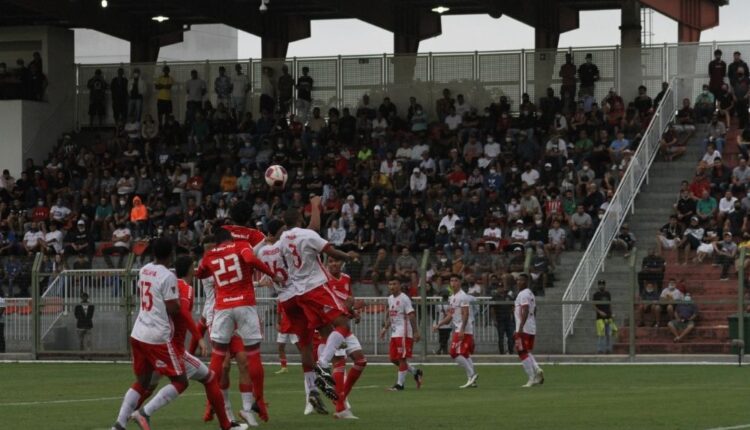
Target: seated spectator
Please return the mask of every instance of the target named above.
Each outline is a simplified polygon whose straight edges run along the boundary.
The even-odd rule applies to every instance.
[[[698,263],[702,263],[705,258],[714,254],[715,249],[714,245],[717,239],[714,232],[708,231],[703,237],[701,242],[696,251],[696,256],[693,260],[693,262]]]
[[[56,204],[49,209],[50,213],[50,220],[55,221],[61,224],[61,225],[65,225],[72,213],[72,212],[67,206],[62,198],[58,198]]]
[[[710,143],[714,143],[714,149],[718,151],[720,157],[723,152],[727,132],[727,128],[724,122],[720,121],[717,115],[714,115],[709,124],[706,136],[702,143],[704,150],[707,148]]]
[[[703,225],[710,219],[712,219],[716,216],[718,205],[716,200],[708,191],[704,191],[702,195],[700,200],[696,203],[696,215]]]
[[[678,215],[671,215],[668,223],[663,226],[662,227],[656,237],[656,249],[659,256],[663,255],[663,250],[670,250],[675,249],[679,242],[679,240],[682,236],[682,227],[678,222]],[[692,211],[689,211],[688,217],[692,215]],[[688,196],[686,192],[684,196]],[[658,287],[662,287],[660,283]]]
[[[612,246],[615,249],[625,249],[624,258],[629,257],[631,251],[635,245],[636,239],[633,233],[629,231],[629,227],[627,224],[623,224],[620,229],[620,231],[613,241]]]
[[[705,230],[700,226],[698,217],[692,217],[690,220],[690,225],[683,231],[683,235],[678,244],[678,255],[677,260],[678,264],[686,265],[690,257],[690,250],[696,251],[701,244],[705,233]]]
[[[660,147],[660,151],[666,162],[667,161],[671,161],[684,155],[687,149],[686,144],[682,144],[678,137],[677,131],[675,127],[671,125],[662,136],[659,143]]]
[[[551,262],[545,253],[543,248],[539,246],[536,250],[530,262],[529,269],[530,280],[532,284],[531,288],[536,296],[545,296],[545,288],[551,287],[550,270]]]
[[[571,216],[569,225],[571,233],[569,240],[569,248],[572,249],[575,247],[575,240],[579,241],[580,250],[584,251],[588,245],[588,243],[593,233],[593,221],[590,215],[586,212],[583,205],[578,205],[576,212]]]
[[[692,135],[696,128],[695,125],[695,110],[690,105],[690,98],[685,98],[682,102],[682,107],[677,111],[674,128],[678,134],[688,134]]]
[[[45,234],[39,227],[39,223],[32,221],[29,229],[25,234],[23,238],[23,248],[26,253],[31,256],[37,252],[43,251],[44,247]]]
[[[66,265],[70,265],[69,261],[72,256],[82,256],[87,261],[89,260],[92,254],[92,249],[93,241],[86,229],[86,223],[82,218],[76,222],[76,228],[69,231],[65,240],[64,252]]]
[[[668,324],[669,330],[674,336],[674,342],[677,343],[683,340],[687,335],[693,331],[698,314],[697,308],[693,303],[690,295],[686,294],[683,299],[684,302],[676,305],[673,313],[670,313],[673,319]]]
[[[117,267],[122,269],[124,260],[130,252],[131,237],[131,233],[124,222],[117,224],[117,228],[113,231],[111,240],[113,245],[102,250],[106,264],[110,268],[114,268],[111,257],[114,254],[119,255],[119,259]]]
[[[63,253],[63,232],[59,228],[59,223],[55,221],[50,222],[50,226],[49,230],[45,235],[44,241],[42,243],[42,252],[49,255],[59,255]]]
[[[136,196],[133,199],[133,205],[130,214],[130,224],[133,228],[134,232],[134,238],[137,239],[149,233],[149,226],[148,209],[142,202],[140,197]]]
[[[668,316],[673,315],[675,309],[674,304],[684,299],[684,294],[681,290],[677,288],[677,282],[675,278],[670,278],[667,286],[661,292],[659,297],[661,309],[665,309]]]
[[[656,285],[660,289],[662,288],[666,265],[664,258],[657,254],[655,249],[651,248],[649,251],[648,255],[642,259],[641,270],[638,274],[638,278],[639,286],[641,290],[644,288],[644,283],[651,283]]]
[[[716,107],[715,99],[714,95],[710,91],[708,85],[703,85],[702,92],[696,97],[695,104],[695,108],[696,120],[699,122],[708,122],[711,118]]]
[[[638,326],[641,327],[645,326],[645,315],[650,315],[653,320],[653,327],[658,327],[660,322],[661,312],[661,308],[659,304],[660,296],[659,290],[653,282],[646,282],[645,287],[642,288],[640,292],[640,302],[638,306],[639,321]]]
[[[722,269],[720,278],[723,282],[729,280],[729,269],[734,266],[738,252],[738,248],[736,244],[733,240],[733,235],[729,232],[725,232],[722,241],[717,241],[713,243],[715,263],[721,265]]]

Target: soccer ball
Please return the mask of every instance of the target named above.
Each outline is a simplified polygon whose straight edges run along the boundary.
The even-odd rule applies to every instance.
[[[278,187],[280,188],[285,186],[288,176],[286,169],[282,166],[278,165],[273,165],[268,167],[265,173],[265,179],[268,185],[272,187]]]

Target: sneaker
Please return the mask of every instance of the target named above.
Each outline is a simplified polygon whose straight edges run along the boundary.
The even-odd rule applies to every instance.
[[[332,377],[330,368],[326,368],[317,363],[315,364],[314,369],[316,376],[316,380],[320,378],[324,379],[328,385],[335,386],[335,381],[333,377]]]
[[[467,381],[467,383],[459,387],[460,389],[471,388],[477,388],[478,386],[476,380],[477,382],[478,377],[478,373],[473,374]]]
[[[389,391],[394,391],[392,392],[398,391],[402,391],[404,390],[404,386],[403,385],[395,384],[393,386],[389,388]]]
[[[262,421],[267,422],[269,418],[267,407],[267,405],[263,399],[256,399],[256,400],[252,407],[252,411],[256,412],[258,416]]]
[[[316,391],[310,391],[308,399],[308,404],[313,410],[319,414],[327,415],[329,413],[324,403],[321,398],[319,393]],[[306,406],[305,415],[308,415]]]
[[[283,374],[288,373],[288,368],[286,367],[281,367],[278,371],[274,372],[274,373],[278,375],[279,374]]]
[[[421,369],[417,369],[415,373],[414,377],[416,384],[417,389],[420,389],[422,385],[423,381],[423,372]]]
[[[240,417],[246,422],[249,427],[258,427],[259,424],[253,412],[251,411],[240,410],[239,413]]]
[[[526,384],[521,387],[524,388],[529,388],[534,386],[535,384],[533,379],[529,379]]]
[[[536,372],[534,380],[535,385],[540,385],[544,384],[544,373],[542,369],[540,367]]]
[[[247,424],[240,423],[233,421],[232,421],[228,430],[245,430],[249,429]],[[256,427],[258,426],[257,421],[255,425]],[[242,412],[239,413],[242,414]]]
[[[350,409],[346,409],[343,411],[334,413],[334,418],[337,419],[343,419],[358,420],[359,418],[354,415],[351,411]]]
[[[144,413],[140,409],[131,414],[130,418],[143,430],[151,430],[150,423],[150,417]]]
[[[303,413],[305,416],[310,415],[314,412],[315,412],[313,405],[308,402],[310,401],[308,401],[305,406]]]
[[[727,277],[724,277],[720,278],[720,281],[727,281],[730,279]]]
[[[112,426],[111,430],[127,430],[119,424],[120,423],[116,423]]]
[[[318,389],[328,398],[333,401],[338,401],[338,395],[335,388],[335,384],[328,384],[325,378],[317,376],[315,380],[315,384]]]

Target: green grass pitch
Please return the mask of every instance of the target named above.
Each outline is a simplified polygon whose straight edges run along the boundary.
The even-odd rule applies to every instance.
[[[304,416],[301,370],[293,365],[288,374],[274,375],[277,366],[267,365],[266,370],[266,391],[272,420],[260,426],[270,429],[324,429],[347,428],[396,430],[401,429],[607,429],[690,429],[701,430],[725,427],[750,428],[748,369],[726,366],[545,366],[546,383],[541,387],[522,389],[525,377],[520,366],[478,366],[480,388],[463,390],[456,388],[465,381],[463,371],[455,366],[425,366],[425,386],[417,391],[411,378],[404,392],[393,393],[385,391],[394,381],[396,368],[388,366],[369,366],[350,399],[359,421],[338,422],[329,416]],[[0,364],[0,429],[109,430],[119,408],[121,397],[133,378],[127,364]],[[205,424],[201,421],[204,402],[202,386],[192,382],[184,396],[155,415],[151,423],[155,430],[217,429],[217,423]],[[239,394],[233,394],[233,406],[240,405]]]

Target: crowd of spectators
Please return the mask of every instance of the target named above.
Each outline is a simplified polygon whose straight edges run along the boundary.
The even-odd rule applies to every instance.
[[[43,101],[48,83],[47,78],[43,71],[43,63],[39,52],[33,52],[31,61],[27,64],[22,58],[17,59],[14,67],[3,62],[0,62],[0,100],[19,99]]]
[[[432,293],[443,289],[452,273],[463,274],[470,294],[492,295],[500,284],[513,291],[519,274],[529,269],[534,290],[539,294],[554,283],[554,270],[565,250],[585,248],[620,180],[663,92],[653,100],[642,87],[637,97],[628,103],[612,88],[602,101],[591,96],[599,73],[589,58],[583,68],[586,82],[568,74],[562,99],[551,88],[536,103],[526,94],[515,104],[504,95],[489,106],[475,106],[463,95],[445,89],[431,116],[414,96],[407,107],[397,106],[385,97],[377,103],[365,93],[357,107],[306,112],[315,82],[306,69],[296,80],[285,70],[274,80],[272,70],[264,70],[264,78],[276,82],[262,100],[263,111],[257,119],[243,110],[248,87],[240,66],[231,78],[222,72],[214,86],[219,102],[213,106],[196,71],[184,88],[189,92],[187,115],[182,122],[171,113],[172,79],[167,65],[154,85],[159,94],[157,120],[145,113],[137,95],[145,91],[135,69],[129,81],[122,71],[109,83],[96,73],[88,85],[95,90],[110,91],[120,119],[115,129],[64,136],[43,165],[29,159],[18,179],[5,174],[0,181],[2,253],[22,255],[42,251],[56,267],[89,267],[93,256],[102,254],[108,267],[121,266],[127,253],[143,254],[151,237],[170,236],[179,251],[200,255],[215,226],[239,199],[251,202],[253,223],[262,229],[267,221],[291,207],[309,215],[309,195],[323,196],[323,235],[341,248],[361,252],[365,258],[347,268],[356,280],[371,281],[377,288],[392,277],[401,280],[409,291],[417,291],[420,250],[432,249],[427,276]],[[263,179],[263,169],[272,164],[284,164],[290,176],[283,193],[269,188]],[[100,116],[103,98],[92,90],[92,121]],[[291,103],[294,89],[302,103]]]

